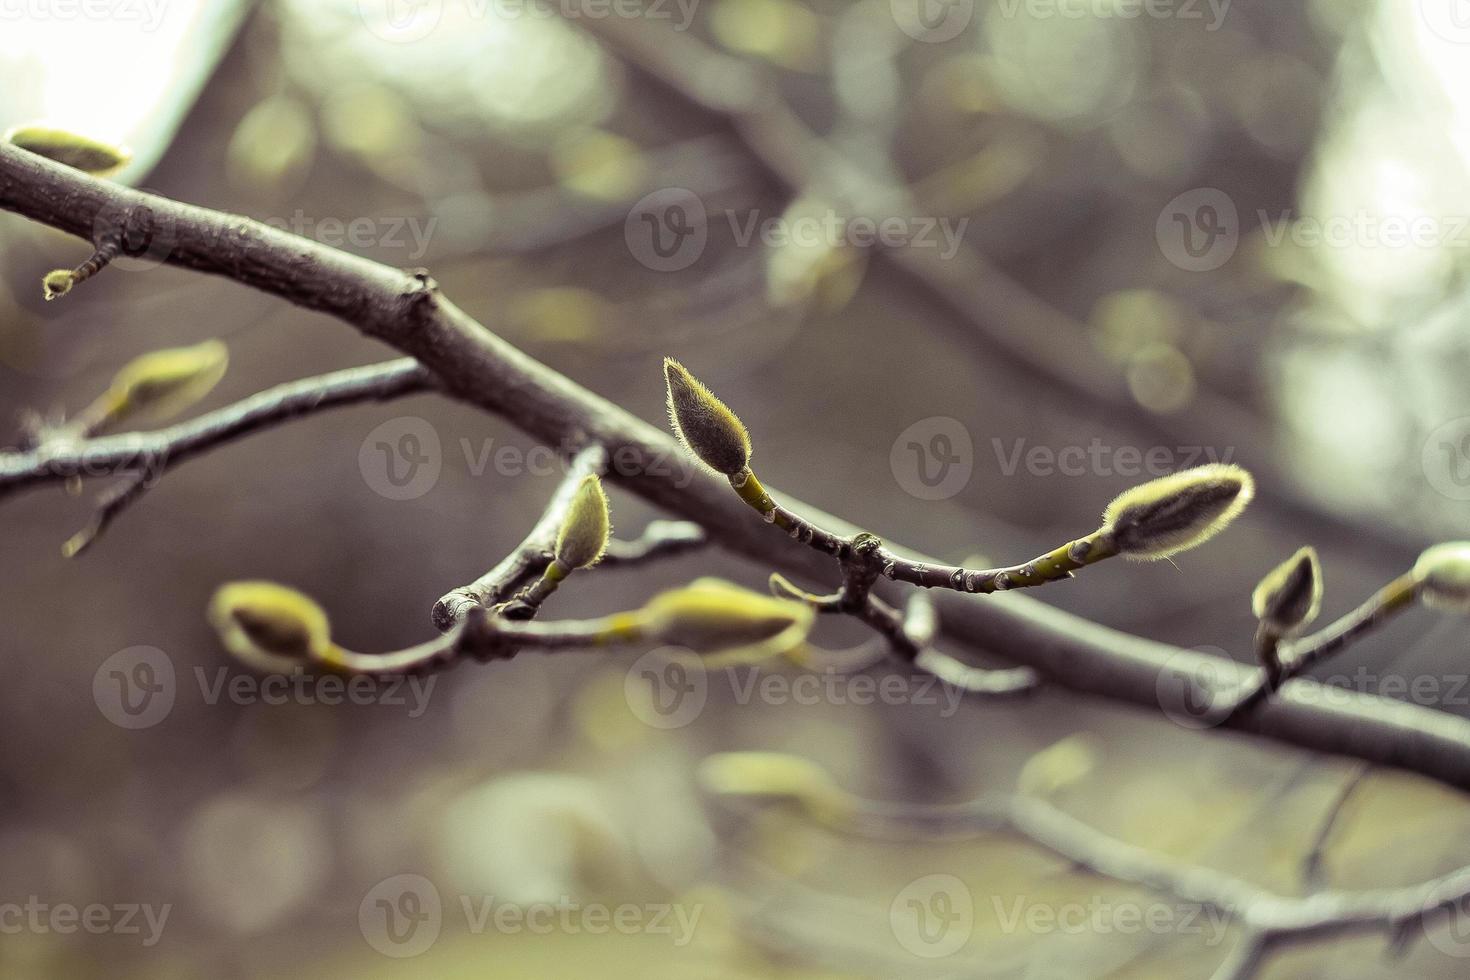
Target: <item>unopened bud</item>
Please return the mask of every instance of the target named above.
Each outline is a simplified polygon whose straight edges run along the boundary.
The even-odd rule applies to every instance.
[[[747,430],[734,413],[681,365],[670,358],[665,358],[664,367],[667,385],[668,410],[674,430],[687,449],[709,467],[727,476],[738,474],[746,468],[751,454],[751,445]]]
[[[1117,497],[1105,510],[1103,530],[1124,556],[1142,560],[1159,559],[1198,546],[1222,530],[1242,512],[1253,496],[1254,484],[1248,472],[1236,465],[1216,463],[1198,467],[1163,477],[1130,489]]]
[[[610,531],[608,502],[599,478],[589,473],[578,486],[559,532],[555,547],[556,560],[569,569],[582,568],[594,563],[600,559],[606,547]]]
[[[139,416],[155,421],[175,415],[202,399],[218,384],[228,368],[229,356],[227,346],[218,340],[211,340],[195,346],[159,351],[143,355],[129,363],[117,374],[107,397],[111,401],[110,422],[126,417]]]
[[[104,176],[119,170],[133,158],[127,149],[98,141],[59,129],[36,125],[14,127],[5,134],[5,141],[25,150],[70,167],[98,176]]]
[[[1470,612],[1470,542],[1440,543],[1424,551],[1415,564],[1413,574],[1420,585],[1423,601],[1428,605],[1458,612]]]
[[[1252,609],[1258,620],[1279,633],[1285,633],[1307,625],[1317,618],[1323,591],[1322,574],[1317,554],[1314,548],[1308,546],[1300,549],[1294,555],[1267,574],[1256,587],[1252,595]]]
[[[227,650],[250,665],[264,671],[285,672],[303,666],[310,660],[329,660],[334,649],[331,642],[329,621],[324,611],[312,599],[297,591],[271,582],[253,581],[226,584],[217,591],[210,605],[209,618]]]
[[[684,646],[699,653],[710,653],[748,650],[768,656],[785,653],[804,640],[813,622],[813,612],[809,607],[788,600],[762,595],[716,579],[700,579],[686,587],[665,592],[653,598],[638,614],[645,635],[660,642]]]
[[[58,299],[68,294],[76,283],[76,277],[73,271],[68,269],[57,269],[47,274],[43,279],[44,298],[48,302]]]

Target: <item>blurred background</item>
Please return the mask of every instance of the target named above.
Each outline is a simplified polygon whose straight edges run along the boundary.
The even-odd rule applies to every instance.
[[[1261,498],[1225,538],[1170,563],[1097,568],[1043,598],[1120,629],[1248,660],[1254,582],[1303,543],[1322,553],[1331,616],[1405,569],[1426,542],[1464,534],[1470,490],[1470,260],[1470,7],[1457,0],[646,0],[265,0],[112,0],[74,7],[34,0],[0,9],[0,128],[40,119],[134,149],[124,181],[261,220],[399,267],[429,267],[452,298],[512,343],[648,420],[662,415],[661,356],[678,356],[744,417],[768,483],[946,560],[1018,561],[1089,530],[1112,494],[1154,475],[1221,458],[1255,471]],[[793,809],[736,810],[701,793],[695,772],[711,752],[767,748],[813,759],[867,797],[939,803],[1010,790],[1028,770],[1069,811],[1124,839],[1288,892],[1412,883],[1470,862],[1464,800],[1439,786],[1050,689],[1018,702],[951,701],[910,681],[866,704],[854,679],[893,675],[886,662],[847,675],[863,633],[824,622],[808,663],[706,679],[696,703],[669,714],[659,666],[635,653],[516,658],[331,706],[308,685],[271,698],[219,648],[202,612],[221,581],[272,578],[318,597],[347,646],[384,651],[426,640],[433,600],[484,572],[524,536],[560,475],[546,453],[502,420],[429,396],[326,413],[230,445],[175,470],[82,558],[60,557],[105,482],[30,493],[0,508],[0,972],[9,977],[1160,977],[1209,977],[1238,935],[1169,899],[1090,877],[1008,837],[880,843],[831,833]],[[289,379],[393,356],[347,327],[226,282],[126,259],[59,303],[43,303],[39,277],[88,254],[77,240],[0,214],[0,443],[14,444],[22,411],[78,411],[136,354],[222,337],[233,363],[205,409]],[[1469,712],[1464,627],[1445,616],[1411,616],[1318,671],[1333,683]],[[1437,937],[1388,959],[1380,936],[1291,949],[1263,977],[1463,977],[1468,946]],[[768,571],[706,550],[642,570],[585,575],[554,598],[556,618],[631,608],[661,587],[711,573],[760,587]],[[166,705],[140,719],[108,710],[116,672],[145,660],[170,687]],[[9,928],[6,906],[106,907],[98,929]],[[1345,785],[1355,785],[1315,873],[1302,863]],[[614,526],[631,536],[656,514],[615,490]],[[936,947],[907,910],[915,898],[953,923]],[[1001,664],[1005,650],[953,652]],[[595,924],[626,907],[628,929]]]

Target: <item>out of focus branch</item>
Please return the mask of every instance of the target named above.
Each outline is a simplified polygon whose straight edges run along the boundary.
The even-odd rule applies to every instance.
[[[164,259],[172,265],[221,276],[343,321],[413,357],[436,376],[447,394],[502,416],[547,445],[605,445],[613,462],[608,478],[679,517],[700,523],[711,542],[810,582],[830,575],[830,560],[760,520],[732,493],[726,480],[692,465],[672,437],[516,349],[442,296],[426,272],[397,270],[251,221],[96,180],[7,145],[0,145],[0,207],[90,240],[103,214],[130,212],[167,243]],[[981,598],[948,593],[936,597],[946,634],[1035,668],[1054,682],[1081,692],[1159,708],[1164,678],[1175,678],[1192,697],[1212,698],[1223,683],[1236,686],[1248,670],[1229,660],[1131,636],[1017,595]],[[1310,750],[1332,752],[1414,771],[1470,789],[1470,722],[1446,713],[1371,695],[1325,691],[1322,685],[1300,678],[1286,682],[1274,698],[1254,711],[1231,717],[1225,725]],[[849,538],[860,529],[787,496],[782,498],[815,521]],[[11,487],[45,478],[33,473],[17,478],[11,461]],[[890,544],[907,559],[933,563],[935,559]]]
[[[811,815],[838,830],[884,840],[951,840],[998,832],[1011,833],[1071,863],[1075,868],[1098,876],[1168,894],[1184,902],[1216,910],[1243,927],[1243,939],[1221,964],[1215,980],[1242,980],[1251,977],[1268,956],[1283,946],[1347,934],[1382,932],[1397,946],[1414,928],[1430,928],[1443,917],[1470,906],[1470,867],[1461,868],[1416,885],[1355,891],[1324,890],[1304,897],[1281,895],[1218,869],[1184,863],[1111,837],[1042,798],[1024,793],[1007,796],[990,796],[951,805],[880,801],[857,797],[822,781],[795,795]]]
[[[194,419],[156,431],[48,440],[26,452],[0,452],[0,497],[39,484],[122,474],[126,481],[103,496],[94,521],[67,544],[71,555],[87,547],[125,508],[137,500],[169,470],[192,457],[239,438],[324,409],[370,401],[382,401],[435,389],[434,375],[410,357],[373,365],[348,369],[280,385]]]

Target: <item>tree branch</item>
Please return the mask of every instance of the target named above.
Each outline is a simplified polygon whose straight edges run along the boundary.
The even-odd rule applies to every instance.
[[[232,279],[312,310],[330,314],[410,355],[438,377],[448,394],[507,418],[548,446],[603,444],[610,454],[609,478],[671,513],[700,523],[713,543],[800,578],[818,582],[830,575],[830,561],[753,516],[720,476],[694,467],[670,436],[523,354],[442,297],[426,273],[395,270],[257,223],[103,182],[8,146],[0,144],[0,207],[88,239],[108,214],[139,208],[170,264]],[[1162,678],[1176,677],[1194,697],[1213,697],[1222,683],[1239,684],[1248,670],[1231,661],[1123,634],[1016,594],[983,599],[946,592],[937,598],[946,632],[957,639],[999,651],[1074,690],[1159,708]],[[1336,753],[1418,772],[1462,788],[1470,788],[1470,723],[1445,713],[1370,695],[1338,692],[1325,698],[1322,686],[1301,678],[1286,682],[1274,700],[1225,724],[1306,749]],[[846,537],[860,530],[787,497],[792,506]],[[940,564],[936,559],[891,545],[909,560]]]
[[[1220,912],[1243,927],[1245,933],[1239,946],[1227,956],[1215,977],[1239,980],[1251,976],[1267,956],[1282,946],[1341,935],[1379,931],[1395,942],[1416,927],[1429,928],[1434,920],[1470,906],[1470,867],[1460,868],[1419,884],[1354,891],[1321,891],[1305,896],[1280,895],[1239,877],[1205,866],[1188,864],[1112,837],[1039,797],[1023,793],[989,796],[949,805],[883,801],[857,797],[835,786],[817,783],[807,788],[811,797],[793,794],[814,818],[836,830],[881,840],[954,840],[998,832],[1011,833],[1069,862],[1074,868],[1118,882],[1139,886]],[[742,790],[725,790],[733,800],[743,799]],[[759,786],[745,791],[759,796]]]
[[[128,475],[126,484],[104,496],[94,522],[67,545],[70,554],[83,549],[125,508],[153,486],[166,471],[203,452],[242,437],[324,409],[368,401],[382,401],[434,389],[437,385],[431,373],[411,358],[344,370],[280,385],[194,419],[159,430],[97,437],[51,439],[25,452],[0,452],[0,497],[46,483],[120,474]]]

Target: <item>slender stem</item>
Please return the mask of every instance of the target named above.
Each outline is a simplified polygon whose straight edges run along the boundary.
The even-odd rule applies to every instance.
[[[708,536],[699,524],[689,521],[660,520],[650,522],[640,536],[633,539],[613,539],[609,541],[606,552],[598,563],[597,568],[630,568],[700,549],[708,545]]]
[[[192,420],[151,432],[134,432],[72,441],[54,440],[26,452],[0,452],[0,496],[35,485],[72,479],[142,471],[156,465],[160,472],[215,447],[254,432],[328,408],[376,400],[386,400],[433,389],[436,385],[429,371],[410,357],[364,367],[344,370],[281,385]]]
[[[753,472],[747,468],[729,478],[729,482],[741,499],[758,512],[766,522],[774,525],[784,531],[792,538],[822,553],[839,557],[845,555],[849,545],[848,540],[811,522],[776,502]]]
[[[1314,634],[1283,644],[1271,640],[1271,656],[1279,666],[1274,670],[1267,664],[1256,679],[1244,681],[1226,710],[1229,715],[1238,715],[1256,707],[1266,700],[1287,681],[1300,677],[1307,671],[1383,625],[1400,613],[1414,607],[1421,585],[1412,573],[1405,573],[1382,587],[1360,606]]]
[[[594,647],[635,643],[643,638],[637,614],[623,613],[592,619],[546,622],[510,620],[478,607],[449,633],[409,648],[380,654],[360,653],[336,647],[320,661],[322,668],[348,674],[375,676],[425,672],[453,666],[468,656],[484,661],[510,659],[527,647],[544,653],[575,652]]]
[[[1413,608],[1421,590],[1421,585],[1412,573],[1405,573],[1384,586],[1356,609],[1318,632],[1287,644],[1281,652],[1283,674],[1288,678],[1297,676],[1350,645],[1404,611]]]
[[[891,579],[927,588],[943,588],[959,592],[984,594],[1038,586],[1073,577],[1075,571],[1118,554],[1116,545],[1104,531],[1098,530],[1085,537],[1072,541],[1024,563],[992,569],[970,569],[912,561],[885,552],[884,575]]]
[[[1327,847],[1334,832],[1341,822],[1341,818],[1352,798],[1366,781],[1373,769],[1370,765],[1360,764],[1343,784],[1329,805],[1302,865],[1302,877],[1307,888],[1313,891],[1320,890],[1322,883],[1322,869]]]

